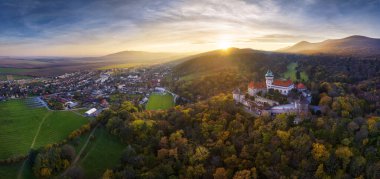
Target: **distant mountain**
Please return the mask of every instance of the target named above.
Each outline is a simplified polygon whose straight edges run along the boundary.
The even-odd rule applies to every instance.
[[[350,56],[358,56],[362,57],[375,56],[380,56],[380,39],[371,38],[363,36],[356,35],[341,39],[337,39],[327,40],[322,42],[316,43],[312,43],[305,41],[300,42],[290,47],[278,50],[278,52],[292,53],[303,54],[324,54]]]
[[[122,51],[120,52],[119,52],[100,57],[92,58],[89,59],[90,61],[95,62],[112,63],[110,64],[121,63],[161,63],[170,61],[182,58],[191,54],[187,53],[173,53],[155,52],[133,51]]]

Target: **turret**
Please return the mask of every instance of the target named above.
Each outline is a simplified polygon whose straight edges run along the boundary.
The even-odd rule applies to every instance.
[[[270,89],[272,85],[274,77],[274,76],[271,70],[268,70],[265,76],[267,89]]]

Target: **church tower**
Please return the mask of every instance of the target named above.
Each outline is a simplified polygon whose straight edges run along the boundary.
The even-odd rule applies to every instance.
[[[274,77],[274,76],[271,70],[268,70],[265,76],[267,89],[270,89],[272,85]]]

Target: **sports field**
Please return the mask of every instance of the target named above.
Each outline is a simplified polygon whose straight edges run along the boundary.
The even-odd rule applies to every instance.
[[[295,62],[291,63],[287,66],[287,70],[284,74],[284,78],[289,78],[293,81],[297,81],[297,79],[296,72],[297,72],[296,68],[298,67],[298,63],[293,63]],[[308,76],[305,72],[301,72],[300,75],[302,81],[308,81]]]
[[[152,93],[149,98],[149,100],[147,104],[146,105],[146,109],[149,110],[161,110],[170,108],[174,106],[175,105],[174,102],[173,96],[170,94],[164,94]]]
[[[43,107],[36,105],[32,99],[15,100],[12,100],[4,102],[0,102],[0,159],[5,159],[14,156],[24,155],[27,154],[30,148],[37,148],[63,140],[74,130],[88,122],[87,119],[72,112],[68,111],[50,111]]]

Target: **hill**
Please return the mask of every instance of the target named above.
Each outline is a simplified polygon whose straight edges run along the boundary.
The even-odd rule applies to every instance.
[[[252,80],[263,81],[263,74],[269,69],[275,72],[277,77],[282,77],[284,72],[287,71],[287,66],[290,61],[295,59],[297,55],[292,55],[246,49],[231,48],[227,50],[216,50],[188,57],[185,61],[177,65],[173,69],[173,73],[175,77],[176,81],[170,84],[170,88],[182,96],[190,100],[201,100],[222,92],[228,92],[237,87],[245,88],[245,84]]]
[[[334,55],[305,55],[259,51],[248,49],[242,49],[232,48],[227,51],[223,50],[218,50],[204,53],[193,56],[173,68],[174,79],[167,86],[172,90],[181,96],[193,101],[203,100],[220,93],[228,93],[239,86],[242,89],[246,89],[246,84],[250,81],[264,81],[263,76],[269,68],[275,73],[276,78],[289,78],[296,81],[311,85],[315,82],[329,81],[349,83],[355,83],[375,77],[379,76],[380,65],[380,61],[369,58],[365,58],[353,56],[345,57]]]
[[[280,52],[290,53],[307,54],[326,54],[335,55],[364,57],[375,56],[380,56],[380,39],[371,38],[363,36],[359,36],[355,35],[357,36],[352,36],[341,39],[334,39],[316,43],[312,43],[305,41],[300,42],[290,47],[278,50]]]
[[[155,52],[134,51],[122,51],[115,53],[111,54],[101,57],[89,59],[94,62],[98,61],[110,63],[161,63],[170,61],[185,57],[186,56],[190,54],[182,53],[175,53]]]
[[[216,50],[195,55],[185,58],[182,63],[178,64],[173,71],[181,76],[192,75],[196,75],[200,73],[207,73],[226,70],[235,70],[248,67],[250,66],[246,66],[247,63],[251,63],[254,61],[260,61],[267,58],[267,54],[271,54],[270,52],[266,52],[249,49],[245,49],[231,48],[227,50]]]

